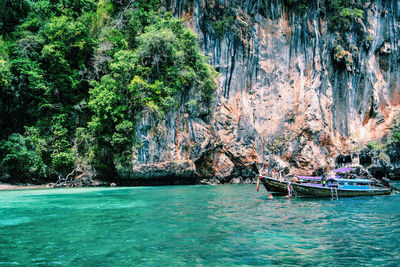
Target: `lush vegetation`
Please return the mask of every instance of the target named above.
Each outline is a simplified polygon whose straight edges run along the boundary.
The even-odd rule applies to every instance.
[[[329,19],[329,27],[333,30],[338,30],[343,32],[349,30],[353,22],[357,19],[362,19],[364,15],[364,11],[362,9],[362,1],[358,0],[331,0],[328,5]]]
[[[286,5],[293,9],[302,11],[303,12],[307,10],[307,4],[308,0],[285,0]]]
[[[137,116],[146,108],[162,117],[167,111],[177,108],[184,94],[192,91],[190,102],[199,105],[208,105],[215,87],[214,80],[216,73],[207,63],[205,58],[200,54],[195,33],[183,27],[180,20],[172,18],[170,14],[159,12],[159,1],[130,1],[129,5],[123,1],[99,0],[35,0],[4,0],[0,7],[0,173],[9,173],[12,177],[29,178],[46,178],[53,180],[68,173],[75,168],[86,169],[91,168],[111,172],[129,165],[132,149],[136,144],[134,133]]]
[[[385,136],[385,137],[378,141],[378,140],[371,141],[366,144],[359,149],[360,151],[358,152],[364,160],[361,163],[366,166],[373,164],[380,166],[384,170],[393,172],[391,165],[396,165],[399,163],[400,155],[400,117],[397,117],[393,122],[390,130]],[[399,173],[396,170],[395,173]],[[387,173],[383,174],[387,176]]]
[[[328,0],[324,1],[326,8],[326,16],[328,20],[329,24],[329,28],[333,31],[344,32],[349,30],[353,22],[364,17],[363,5],[363,1],[359,0]],[[292,9],[301,11],[302,13],[307,11],[309,5],[316,4],[317,1],[303,0],[284,0],[285,4]]]
[[[362,9],[363,1],[359,0],[327,0],[322,2],[326,3],[325,4],[328,12],[327,17],[329,21],[329,26],[331,30],[335,30],[346,31],[350,28],[352,21],[359,18],[363,18],[364,12]],[[307,11],[307,6],[309,5],[316,4],[317,1],[303,0],[284,0],[285,4],[289,7],[293,9],[303,11]]]

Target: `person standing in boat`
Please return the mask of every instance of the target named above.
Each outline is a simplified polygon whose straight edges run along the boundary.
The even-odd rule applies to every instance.
[[[282,174],[284,170],[280,170],[279,173],[279,181],[282,182],[284,181],[284,176]]]
[[[323,188],[324,187],[326,186],[326,176],[324,175],[322,175],[322,179],[321,180]]]
[[[287,187],[288,195],[284,197],[286,198],[289,198],[289,200],[292,194],[291,185],[291,181],[288,181],[287,183]]]

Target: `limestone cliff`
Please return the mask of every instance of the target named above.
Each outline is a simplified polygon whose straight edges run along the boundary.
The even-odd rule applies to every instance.
[[[309,1],[306,11],[288,7],[281,0],[205,1],[169,0],[164,3],[165,8],[183,19],[185,24],[198,34],[203,51],[220,74],[212,108],[199,104],[194,111],[187,106],[190,96],[182,96],[180,109],[160,118],[149,112],[141,113],[137,126],[137,141],[141,144],[133,153],[133,169],[120,174],[125,177],[146,178],[179,177],[183,178],[214,177],[226,182],[233,177],[250,177],[254,175],[253,162],[274,161],[290,168],[292,172],[311,173],[317,169],[332,166],[337,155],[350,153],[365,142],[382,137],[387,130],[398,110],[400,102],[399,72],[400,18],[400,1],[364,1],[363,6],[364,14],[362,19],[353,19],[350,30],[339,33],[328,28],[329,11],[323,1]]]

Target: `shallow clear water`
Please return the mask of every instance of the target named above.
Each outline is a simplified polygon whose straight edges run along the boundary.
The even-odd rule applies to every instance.
[[[182,265],[230,266],[235,265],[292,265],[309,266],[400,265],[400,195],[350,198],[333,201],[326,199],[289,199],[281,198],[267,199],[263,189],[257,193],[254,185],[222,185],[218,186],[192,186],[68,189],[5,191],[0,192],[0,265],[18,264],[23,265],[119,266]]]

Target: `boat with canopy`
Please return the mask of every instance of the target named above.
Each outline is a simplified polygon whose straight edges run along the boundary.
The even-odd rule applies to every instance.
[[[378,186],[373,184],[370,180],[366,179],[340,179],[331,178],[327,180],[326,187],[321,184],[312,184],[314,185],[307,184],[293,183],[290,185],[295,195],[302,197],[329,197],[333,198],[344,197],[367,196],[380,195],[386,195],[391,194],[391,189],[387,187]]]
[[[333,198],[344,197],[364,196],[383,195],[391,194],[392,190],[389,186],[379,185],[374,181],[367,179],[363,179],[357,178],[353,179],[343,178],[340,174],[344,174],[344,176],[350,176],[345,174],[352,171],[355,169],[353,168],[343,167],[334,170],[325,178],[318,176],[307,176],[297,175],[288,179],[287,177],[278,179],[272,177],[260,176],[261,181],[262,183],[269,193],[285,195],[293,194],[300,197],[329,197]]]

